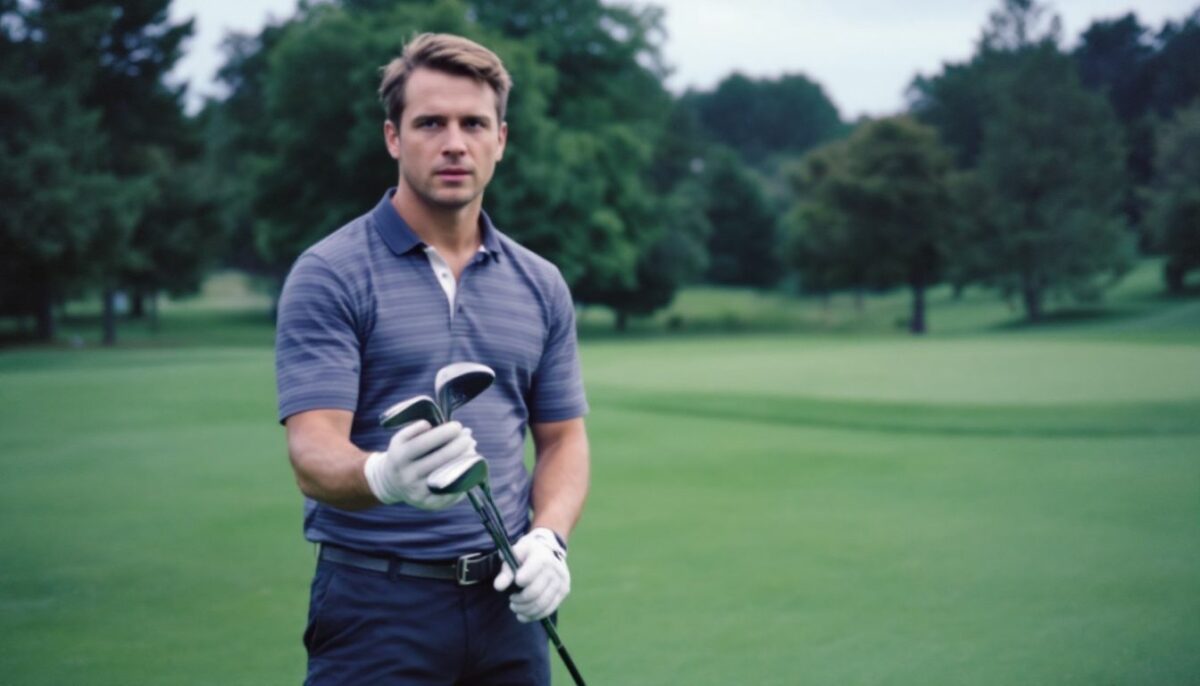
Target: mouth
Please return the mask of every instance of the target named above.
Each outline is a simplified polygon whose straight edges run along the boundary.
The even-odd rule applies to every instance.
[[[467,178],[472,174],[468,169],[454,167],[456,168],[447,168],[436,171],[435,175],[440,178],[447,180],[462,180]]]

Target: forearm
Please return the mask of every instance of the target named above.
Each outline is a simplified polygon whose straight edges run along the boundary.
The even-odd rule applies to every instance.
[[[299,415],[288,419],[288,452],[297,483],[302,493],[310,498],[341,509],[353,510],[370,508],[380,504],[369,489],[364,472],[364,464],[368,455],[348,440],[344,432],[336,429],[322,430],[328,418]]]
[[[534,527],[547,527],[566,539],[580,518],[589,489],[590,473],[590,459],[588,442],[581,420],[574,420],[578,424],[551,431],[535,428],[535,441],[537,445],[537,456],[533,477],[532,498]]]
[[[315,449],[302,455],[292,454],[291,458],[299,489],[308,497],[340,509],[353,510],[370,508],[380,504],[370,491],[364,475],[364,464],[368,454],[350,445],[340,449]]]

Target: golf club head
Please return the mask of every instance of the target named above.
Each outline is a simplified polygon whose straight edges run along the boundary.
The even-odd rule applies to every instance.
[[[424,420],[428,421],[431,426],[436,426],[444,422],[444,418],[440,409],[433,399],[425,395],[419,395],[391,406],[380,415],[380,425],[385,428],[398,428],[415,421]]]
[[[483,364],[468,362],[457,362],[441,368],[435,378],[435,394],[444,419],[448,422],[453,412],[487,389],[495,380],[495,372],[489,367]]]
[[[430,492],[436,494],[463,493],[476,486],[486,482],[488,478],[488,465],[486,459],[476,453],[442,466],[430,474],[427,478],[426,484]]]

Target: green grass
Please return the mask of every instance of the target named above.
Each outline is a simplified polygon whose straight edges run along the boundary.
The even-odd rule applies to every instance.
[[[820,304],[737,292],[688,291],[676,306],[690,309],[681,336],[657,336],[667,322],[637,322],[629,340],[594,334],[583,345],[594,462],[593,494],[570,551],[575,588],[562,614],[561,632],[590,684],[1191,684],[1200,681],[1200,320],[1196,301],[1162,299],[1144,268],[1102,308],[1031,329],[983,293],[937,302],[931,338],[913,341],[895,328],[903,294],[871,299],[860,316],[849,302],[833,303],[842,324],[820,325]],[[27,348],[0,354],[0,682],[19,684],[287,684],[301,681],[304,657],[300,641],[313,558],[300,533],[300,504],[275,421],[270,326],[211,295],[164,311],[160,332],[128,335],[120,349]],[[740,308],[746,325],[726,331],[726,308]],[[585,332],[603,329],[585,313]],[[570,682],[556,665],[556,684]]]

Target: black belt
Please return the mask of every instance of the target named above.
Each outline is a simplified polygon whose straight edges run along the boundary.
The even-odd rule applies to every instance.
[[[452,580],[462,587],[492,580],[500,570],[501,562],[498,552],[466,554],[451,562],[420,562],[384,556],[370,555],[333,545],[320,544],[319,559],[362,569],[383,573],[414,577]]]

